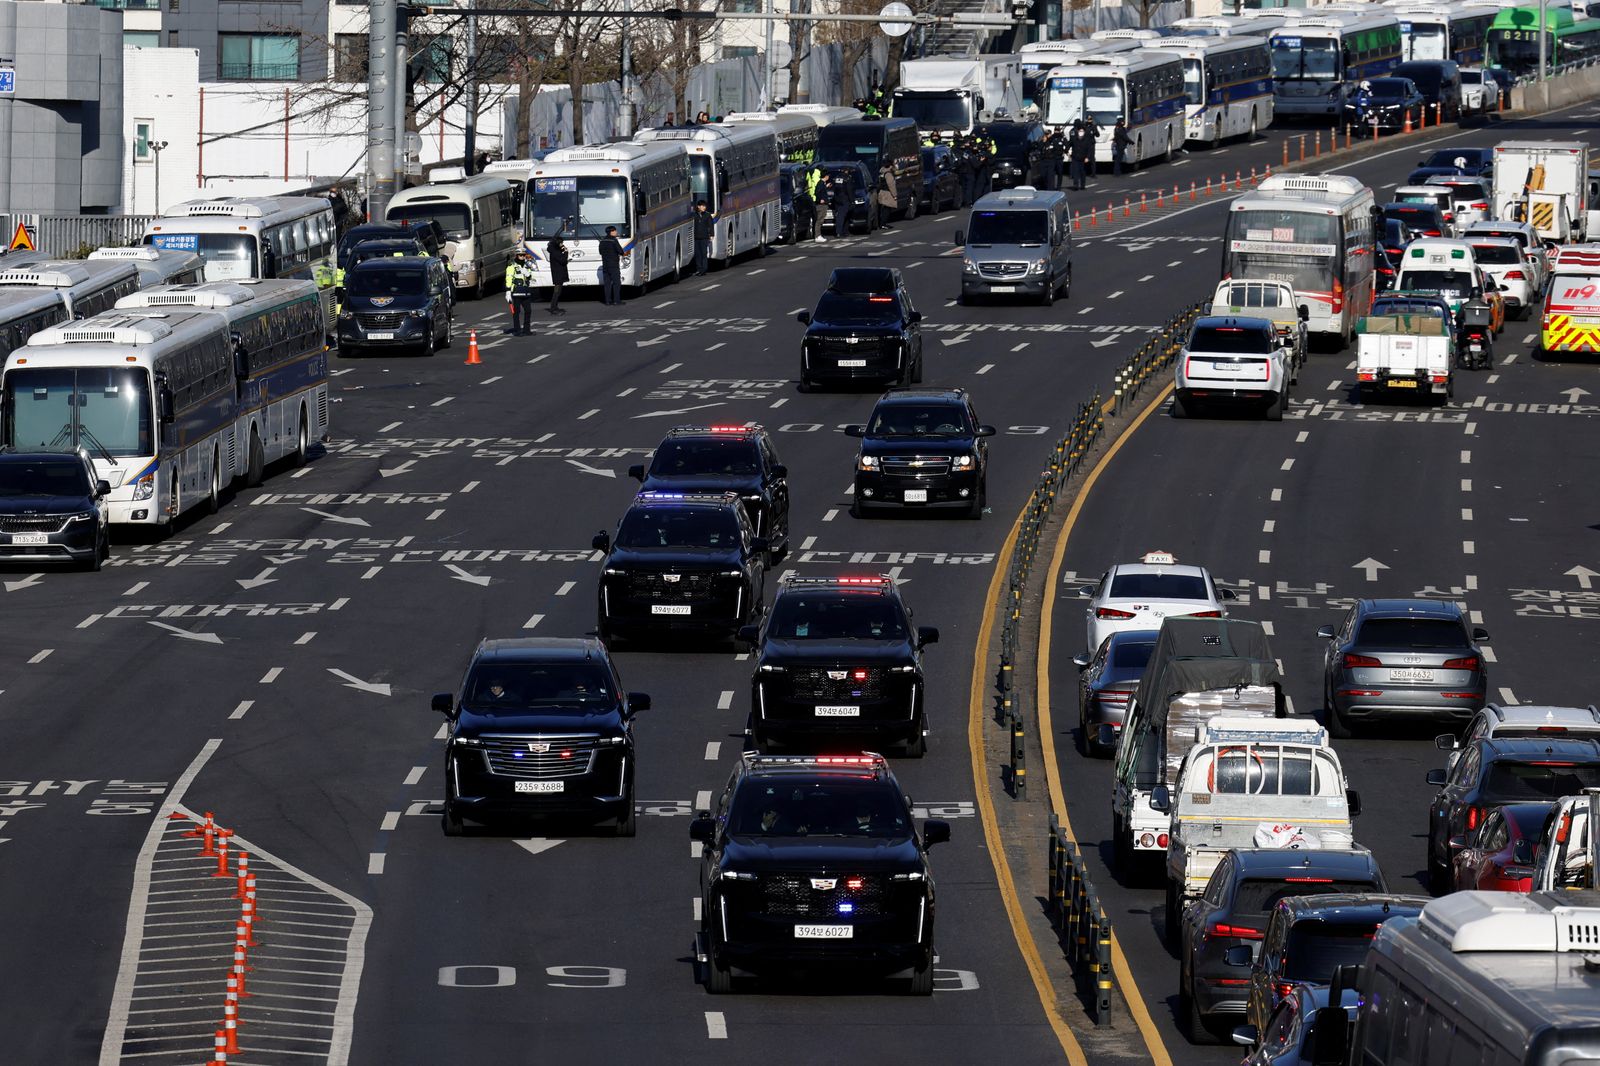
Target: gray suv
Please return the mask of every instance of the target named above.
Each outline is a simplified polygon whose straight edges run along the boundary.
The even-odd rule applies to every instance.
[[[970,212],[967,230],[955,233],[955,245],[964,247],[961,296],[963,304],[978,296],[1003,295],[1031,295],[1048,307],[1059,294],[1064,297],[1070,294],[1072,270],[1071,224],[1066,193],[1055,191],[1041,191],[1026,185],[980,197]]]

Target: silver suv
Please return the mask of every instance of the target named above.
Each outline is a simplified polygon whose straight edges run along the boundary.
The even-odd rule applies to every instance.
[[[1583,707],[1536,705],[1503,705],[1490,702],[1474,716],[1458,739],[1454,733],[1436,736],[1436,747],[1450,753],[1447,765],[1452,768],[1460,753],[1478,739],[1486,737],[1600,737],[1600,710],[1593,704]]]

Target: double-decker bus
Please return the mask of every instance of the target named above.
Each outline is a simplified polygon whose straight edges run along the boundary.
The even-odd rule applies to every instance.
[[[267,464],[290,459],[297,467],[305,462],[311,442],[326,439],[329,425],[329,360],[321,324],[319,295],[313,283],[287,280],[243,280],[185,285],[168,285],[142,290],[118,302],[118,309],[177,309],[213,312],[227,324],[232,342],[237,403],[236,424],[224,443],[224,475],[229,479],[242,478],[248,488],[261,484]]]
[[[567,148],[552,153],[532,168],[525,205],[524,245],[533,257],[536,284],[551,284],[545,245],[556,232],[563,231],[569,258],[569,285],[598,286],[600,265],[597,246],[609,226],[615,226],[624,251],[621,265],[622,285],[639,288],[665,276],[674,280],[693,257],[689,159],[681,142],[666,141],[649,143],[620,143]]]
[[[1226,138],[1242,136],[1253,139],[1258,131],[1273,124],[1273,87],[1270,56],[1265,36],[1240,35],[1225,37],[1170,37],[1147,43],[1152,50],[1177,56],[1183,63],[1187,141],[1217,146]]]
[[[1275,113],[1280,116],[1341,116],[1345,98],[1365,79],[1387,75],[1401,59],[1401,37],[1398,17],[1391,13],[1368,15],[1346,12],[1296,19],[1272,31],[1269,37],[1274,81]]]
[[[1463,66],[1478,66],[1484,62],[1486,35],[1497,14],[1495,8],[1468,4],[1421,4],[1401,6],[1396,9],[1402,35],[1402,56],[1404,60],[1451,60]]]
[[[0,270],[0,293],[14,289],[53,290],[59,294],[70,317],[85,318],[113,307],[118,299],[137,290],[141,282],[139,270],[129,262],[43,259],[33,259],[8,270]]]
[[[204,264],[203,280],[214,281],[248,278],[284,278],[316,282],[330,333],[333,320],[335,257],[338,234],[333,207],[325,197],[284,197],[236,197],[188,201],[171,206],[146,226],[142,242],[159,248],[198,253]]]
[[[1054,68],[1048,75],[1044,123],[1054,126],[1068,126],[1078,119],[1092,117],[1100,130],[1096,146],[1096,160],[1110,160],[1112,131],[1118,118],[1125,120],[1127,133],[1133,142],[1126,161],[1135,165],[1157,157],[1167,159],[1184,142],[1185,106],[1183,62],[1176,56],[1152,48],[1123,53],[1089,53],[1071,64]]]
[[[1269,280],[1289,284],[1309,311],[1308,331],[1348,342],[1356,322],[1370,307],[1375,285],[1374,193],[1357,179],[1343,175],[1275,175],[1262,181],[1255,191],[1231,202],[1224,235],[1222,273],[1224,280]]]
[[[780,208],[778,141],[774,130],[765,124],[738,123],[640,130],[634,139],[640,143],[681,143],[689,161],[692,200],[705,202],[715,221],[709,259],[724,265],[741,254],[762,250],[777,239]]]
[[[1022,102],[1024,109],[1033,108],[1043,111],[1046,95],[1045,78],[1056,66],[1069,65],[1089,53],[1106,54],[1138,50],[1143,43],[1138,40],[1098,40],[1087,37],[1024,44],[1018,54],[1022,78]]]
[[[1506,7],[1499,11],[1487,32],[1487,65],[1517,78],[1538,74],[1541,9],[1537,6]],[[1544,9],[1543,29],[1547,70],[1553,72],[1575,64],[1600,58],[1600,19],[1574,13],[1570,8],[1551,5]]]
[[[4,445],[19,450],[84,450],[93,461],[97,476],[110,484],[109,519],[113,524],[153,526],[166,531],[181,513],[199,505],[214,512],[230,473],[226,467],[228,438],[235,426],[238,403],[232,345],[226,320],[209,312],[112,311],[42,330],[7,358],[0,382],[0,421]]]

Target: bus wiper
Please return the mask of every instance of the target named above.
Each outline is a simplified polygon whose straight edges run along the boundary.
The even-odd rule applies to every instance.
[[[81,438],[89,443],[95,450],[98,456],[114,466],[119,465],[115,457],[93,433],[87,427],[80,425],[78,431]]]
[[[70,441],[73,433],[73,426],[71,422],[67,422],[51,441],[48,450],[55,450]]]

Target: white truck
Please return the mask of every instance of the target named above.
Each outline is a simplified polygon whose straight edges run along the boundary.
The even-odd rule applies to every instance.
[[[1508,141],[1495,145],[1493,172],[1493,218],[1530,223],[1543,240],[1565,243],[1585,241],[1591,235],[1600,236],[1600,212],[1588,208],[1588,145],[1581,141]]]
[[[1556,802],[1546,820],[1544,829],[1537,847],[1531,888],[1532,892],[1581,889],[1600,889],[1600,879],[1597,875],[1596,854],[1600,849],[1600,789],[1587,789],[1580,795],[1563,797]]]
[[[1123,729],[1116,739],[1112,804],[1114,857],[1119,873],[1126,882],[1140,879],[1143,865],[1166,855],[1171,827],[1170,811],[1156,810],[1151,801],[1155,787],[1173,787],[1181,761],[1194,742],[1195,730],[1215,716],[1279,718],[1286,712],[1282,680],[1264,630],[1259,623],[1227,618],[1169,617],[1163,621],[1155,647],[1128,708]],[[1109,727],[1103,727],[1102,742],[1109,740]]]
[[[1267,848],[1349,850],[1355,847],[1351,818],[1360,812],[1359,795],[1350,788],[1337,755],[1329,745],[1327,731],[1313,721],[1215,717],[1194,731],[1196,742],[1185,755],[1173,787],[1156,786],[1152,805],[1171,812],[1171,838],[1167,853],[1166,928],[1176,929],[1184,902],[1201,895],[1223,855],[1232,848]]]
[[[1380,395],[1421,397],[1443,405],[1453,392],[1455,330],[1447,308],[1430,299],[1408,300],[1398,297],[1383,299],[1383,305],[1392,306],[1396,312],[1366,316],[1356,324],[1356,382],[1363,399]]]
[[[1290,352],[1291,383],[1295,383],[1295,378],[1307,359],[1309,306],[1298,300],[1291,284],[1279,281],[1243,278],[1222,281],[1217,286],[1206,314],[1261,317],[1271,320],[1279,338]]]
[[[1020,119],[1024,85],[1020,57],[1012,54],[965,57],[936,57],[902,62],[900,69],[900,84],[892,93],[891,114],[914,119],[924,134],[934,133],[947,136],[970,133],[976,123],[991,121],[1002,112],[1014,120]]]

